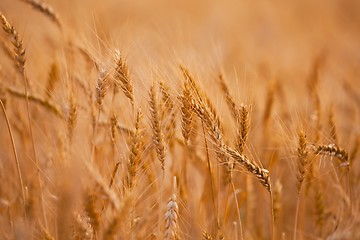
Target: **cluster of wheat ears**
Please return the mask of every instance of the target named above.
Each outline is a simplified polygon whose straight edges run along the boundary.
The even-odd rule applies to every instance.
[[[90,48],[77,42],[66,34],[68,27],[50,5],[34,0],[22,0],[37,14],[60,32],[61,39],[52,44],[62,53],[52,62],[37,67],[44,77],[40,87],[32,73],[34,66],[28,66],[27,53],[29,49],[18,28],[9,20],[13,18],[1,13],[0,96],[1,111],[0,118],[0,239],[326,239],[355,239],[360,237],[359,187],[360,175],[358,165],[360,92],[352,86],[356,80],[344,80],[341,90],[349,99],[340,103],[342,110],[337,109],[337,95],[326,101],[321,95],[319,74],[326,60],[321,54],[315,60],[306,79],[302,83],[308,88],[301,98],[294,97],[298,107],[308,102],[307,109],[290,111],[282,105],[284,88],[280,79],[272,81],[265,87],[263,107],[236,95],[238,85],[219,71],[214,77],[216,97],[204,85],[204,78],[195,67],[179,62],[167,70],[157,66],[142,86],[133,71],[138,67],[130,65],[121,50],[111,49],[109,59],[98,57]],[[173,75],[157,74],[173,70]]]

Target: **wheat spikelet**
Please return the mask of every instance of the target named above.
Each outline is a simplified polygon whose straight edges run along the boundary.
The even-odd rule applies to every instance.
[[[25,61],[25,48],[23,47],[23,43],[14,27],[8,22],[4,15],[0,13],[0,20],[3,26],[3,30],[7,33],[13,45],[15,54],[15,60],[17,64],[19,70],[22,75],[24,74]]]
[[[107,84],[108,83],[107,78],[108,76],[105,70],[106,69],[100,69],[99,74],[99,76],[97,80],[96,93],[96,101],[100,110],[101,106],[102,107],[103,100],[106,94]]]
[[[150,107],[151,119],[151,125],[153,133],[153,143],[154,143],[159,161],[160,161],[161,167],[164,171],[165,167],[165,147],[163,138],[163,134],[161,128],[160,117],[160,113],[158,107],[156,90],[155,85],[153,82],[149,92],[150,98],[149,103]]]
[[[76,215],[73,228],[73,232],[72,239],[77,240],[90,240],[94,239],[94,232],[92,227],[90,223],[90,218],[86,216],[87,217],[82,216],[78,214],[79,215]]]
[[[190,136],[191,131],[193,127],[192,113],[193,113],[191,109],[191,100],[192,98],[190,88],[188,81],[184,81],[182,95],[179,97],[181,101],[181,117],[182,115],[181,122],[181,126],[182,134],[184,138],[185,142],[186,145],[188,141]]]
[[[143,130],[141,125],[142,119],[142,113],[140,108],[136,116],[134,133],[132,137],[132,141],[130,149],[129,164],[129,189],[131,190],[135,184],[136,182],[136,175],[138,171],[138,166],[140,165],[142,152],[143,150]]]
[[[306,149],[307,149],[306,136],[303,132],[299,132],[298,135],[299,139],[298,154],[298,173],[297,177],[298,183],[298,187],[297,185],[298,192],[300,192],[305,175],[306,168],[308,164],[308,160],[307,157],[308,153]]]
[[[338,147],[336,144],[323,145],[319,144],[321,145],[313,145],[312,148],[315,154],[326,155],[330,156],[334,156],[339,159],[340,163],[340,166],[344,167],[349,166],[349,155],[347,151],[343,149]]]
[[[131,102],[133,109],[134,107],[134,101],[133,86],[129,76],[129,71],[125,61],[122,58],[120,52],[116,48],[115,53],[115,65],[116,63],[115,70],[115,82],[120,85],[125,95]]]
[[[176,177],[174,177],[174,186],[173,193],[167,204],[167,210],[165,214],[165,228],[164,239],[167,240],[172,240],[179,239],[177,231],[178,227],[177,223],[178,217],[178,212],[179,210],[176,198]]]
[[[39,0],[20,0],[30,5],[36,10],[43,14],[47,17],[53,22],[54,22],[61,30],[62,26],[59,16],[55,13],[52,7]]]
[[[238,132],[237,134],[236,149],[242,154],[243,154],[246,142],[248,137],[249,121],[249,113],[248,108],[247,106],[242,104],[240,107],[238,117],[239,117],[237,125]]]

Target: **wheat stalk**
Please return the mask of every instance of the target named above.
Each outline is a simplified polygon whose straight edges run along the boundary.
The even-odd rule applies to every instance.
[[[25,195],[25,191],[22,174],[21,172],[19,158],[18,160],[18,155],[16,149],[15,143],[11,127],[7,114],[5,107],[2,100],[0,98],[0,102],[1,108],[5,117],[9,134],[11,141],[12,148],[14,155],[16,167],[22,194],[22,198],[24,207],[25,208],[26,199]],[[24,210],[25,212],[25,209]]]

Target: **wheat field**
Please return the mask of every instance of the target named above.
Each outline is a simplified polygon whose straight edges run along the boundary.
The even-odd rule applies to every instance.
[[[121,0],[0,0],[0,239],[250,239],[360,239],[360,152],[360,2],[356,0],[275,1],[199,0],[165,1]]]

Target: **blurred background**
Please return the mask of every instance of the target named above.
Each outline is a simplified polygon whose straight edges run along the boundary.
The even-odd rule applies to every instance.
[[[140,106],[144,108],[146,127],[150,128],[150,116],[148,112],[149,86],[154,79],[165,82],[170,87],[176,103],[181,92],[182,77],[179,65],[185,66],[205,90],[219,112],[225,127],[225,135],[230,139],[235,136],[234,125],[223,94],[219,89],[219,74],[223,74],[236,101],[250,106],[250,128],[248,148],[251,158],[270,170],[273,181],[282,180],[284,187],[284,209],[282,219],[288,235],[292,235],[293,225],[286,220],[294,214],[296,190],[297,131],[301,128],[308,130],[310,144],[318,130],[314,123],[323,112],[321,137],[325,145],[334,141],[332,129],[338,128],[340,145],[351,150],[360,131],[359,121],[360,114],[360,0],[221,0],[46,0],[61,21],[61,28],[21,0],[0,0],[0,10],[19,33],[26,49],[26,73],[31,84],[32,93],[46,97],[46,85],[51,67],[56,65],[60,70],[60,81],[52,93],[52,100],[66,116],[69,111],[69,92],[74,91],[79,110],[78,121],[72,147],[76,151],[70,152],[78,162],[89,160],[92,135],[90,114],[94,105],[88,104],[89,95],[95,91],[100,68],[113,69],[115,48],[126,58],[134,88],[136,109]],[[61,119],[54,120],[52,116],[45,111],[34,108],[35,129],[41,161],[44,169],[57,178],[48,159],[62,159],[59,147],[66,128],[66,122]],[[133,127],[133,112],[122,94],[115,103],[107,97],[102,122],[116,109],[119,122]],[[22,83],[13,62],[0,50],[0,79],[5,86],[22,89]],[[120,154],[112,156],[107,133],[99,134],[104,153],[99,159],[109,159],[104,176],[110,176],[113,162],[126,159],[129,148],[127,139],[121,139],[119,150]],[[336,213],[341,213],[332,195],[338,184],[328,185],[327,198]],[[13,106],[11,119],[18,119],[18,111],[25,106],[9,101]],[[6,135],[2,133],[0,145],[7,150],[11,148]],[[1,46],[11,46],[5,33],[0,33]],[[188,191],[200,195],[203,187],[200,183]],[[269,206],[260,191],[257,206]],[[304,221],[310,235],[313,230],[313,222]],[[181,223],[195,226],[198,221],[185,219]],[[328,174],[331,170],[323,174],[326,183],[334,181]],[[198,202],[194,201],[192,208],[187,206],[189,211],[198,210]],[[268,108],[270,117],[268,123],[264,119]],[[17,128],[20,133],[26,128],[24,124]],[[189,230],[188,235],[193,234],[191,226],[186,226]],[[360,178],[357,173],[354,187]],[[201,231],[197,230],[195,236],[201,236]],[[289,180],[290,170],[294,176]],[[259,234],[252,239],[261,239]],[[194,179],[202,176],[193,174]],[[178,126],[178,136],[182,135]],[[50,193],[47,198],[53,201]],[[354,223],[351,230],[357,229]]]

